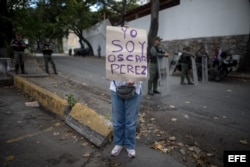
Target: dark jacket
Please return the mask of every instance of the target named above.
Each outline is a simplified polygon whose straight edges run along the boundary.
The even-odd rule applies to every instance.
[[[179,61],[179,63],[189,64],[190,65],[191,64],[191,60],[192,54],[191,53],[184,51],[186,52],[183,52]]]
[[[200,63],[201,65],[202,61],[202,57],[204,57],[208,58],[208,56],[205,52],[203,53],[200,51],[199,50],[196,54],[196,63]]]
[[[157,58],[162,58],[163,57],[165,52],[163,50],[161,47],[153,45],[150,50],[150,62],[153,63],[157,63]]]
[[[53,52],[52,44],[51,46],[49,43],[45,43],[43,47],[43,54],[51,55]]]
[[[25,42],[21,39],[22,40],[13,39],[15,40],[12,40],[11,44],[14,51],[21,52],[23,52],[25,50],[26,46]]]

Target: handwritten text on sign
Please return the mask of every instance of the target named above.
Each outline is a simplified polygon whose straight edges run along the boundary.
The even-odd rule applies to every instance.
[[[106,78],[112,80],[127,80],[142,81],[146,79],[147,75],[147,35],[145,30],[137,29],[134,28],[118,27],[107,26],[106,43]]]

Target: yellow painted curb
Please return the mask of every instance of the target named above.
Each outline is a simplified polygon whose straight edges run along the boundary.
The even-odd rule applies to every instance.
[[[30,82],[22,77],[16,76],[13,77],[14,82],[14,86],[28,94],[36,99],[40,104],[48,109],[54,113],[58,115],[63,116],[65,112],[69,107],[68,102],[55,94],[52,93],[43,88],[40,87]]]
[[[97,146],[100,147],[104,145],[108,142],[112,135],[112,127],[111,122],[106,119],[102,116],[98,114],[87,106],[79,103],[76,103],[69,114],[65,118],[66,123],[74,129],[79,133],[81,134],[90,141]]]
[[[61,116],[65,117],[66,123],[94,144],[99,147],[105,144],[110,138],[112,134],[112,129],[111,122],[106,119],[87,106],[77,102],[69,113],[69,105],[67,101],[52,93],[45,89],[40,87],[24,78],[19,76],[14,76],[13,78],[14,82],[14,86],[33,97],[42,105],[54,113]]]
[[[79,123],[88,127],[92,130],[101,135],[105,138],[111,135],[112,129],[111,122],[106,119],[100,115],[95,112],[95,111],[91,109],[87,106],[79,103],[76,103],[69,114],[69,116],[79,122]]]

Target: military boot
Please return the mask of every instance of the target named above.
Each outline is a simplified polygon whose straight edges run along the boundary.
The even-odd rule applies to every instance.
[[[18,74],[19,72],[19,64],[15,64],[15,73]]]
[[[24,74],[28,74],[25,72],[24,65],[24,64],[21,64],[21,73]]]

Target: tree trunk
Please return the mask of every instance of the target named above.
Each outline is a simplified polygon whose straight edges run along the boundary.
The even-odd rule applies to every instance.
[[[80,37],[79,40],[80,48],[84,48],[83,49],[85,48],[83,41],[83,37]]]
[[[89,53],[89,56],[94,56],[94,53],[92,45],[89,43],[90,42],[85,39],[83,39],[84,41],[87,45],[89,50],[88,49]]]
[[[82,35],[81,37],[78,38],[80,38],[79,41],[81,45],[82,48],[86,49],[86,48],[83,43],[86,43],[88,47],[87,46],[88,50],[88,56],[94,56],[93,48],[89,41],[87,39],[86,41],[86,37],[85,39]]]
[[[149,53],[150,49],[153,44],[153,39],[157,36],[159,24],[159,7],[160,3],[159,0],[153,0],[155,1],[151,1],[151,20],[150,27],[148,35],[148,56],[147,56],[149,59]]]
[[[248,43],[247,44],[247,48],[245,56],[246,60],[245,62],[246,72],[249,73],[250,73],[250,35],[249,33]]]
[[[250,32],[249,35],[247,46],[245,55],[242,55],[241,60],[240,58],[239,70],[237,71],[242,72],[250,73]]]
[[[6,43],[9,44],[12,38],[12,28],[13,26],[11,22],[10,21],[12,16],[10,12],[8,11],[7,4],[7,0],[0,0],[0,26],[1,24],[0,29],[0,48],[7,48]]]
[[[123,0],[122,10],[121,13],[118,25],[121,25],[123,28],[125,21],[125,16],[127,9],[127,0]]]

